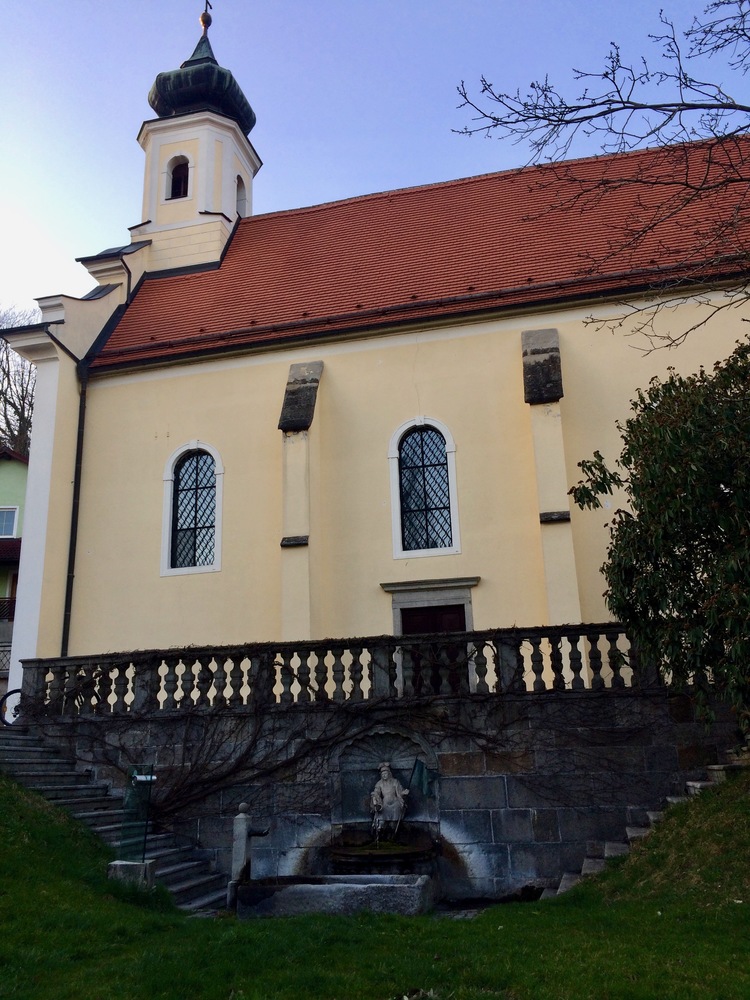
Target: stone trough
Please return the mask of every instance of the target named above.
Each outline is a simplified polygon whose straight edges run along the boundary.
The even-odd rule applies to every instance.
[[[357,874],[353,875],[332,875],[315,878],[284,878],[253,881],[237,886],[237,914],[240,919],[270,916],[288,916],[316,913],[349,915],[363,911],[379,913],[394,913],[409,916],[425,913],[433,908],[439,896],[438,883],[428,875]]]

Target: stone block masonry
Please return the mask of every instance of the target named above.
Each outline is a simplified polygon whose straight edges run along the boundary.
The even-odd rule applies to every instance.
[[[641,690],[633,688],[458,697],[439,695],[409,700],[377,699],[357,704],[299,703],[250,709],[206,709],[145,715],[72,717],[39,723],[49,740],[76,754],[80,763],[117,782],[129,764],[153,764],[158,775],[156,804],[162,822],[213,851],[220,869],[230,873],[233,823],[240,802],[248,803],[249,825],[270,832],[252,843],[253,878],[326,877],[332,872],[328,849],[347,827],[365,836],[370,829],[369,798],[381,760],[389,760],[403,786],[412,785],[404,825],[427,833],[438,851],[432,869],[446,898],[505,898],[529,886],[556,886],[563,872],[580,868],[589,841],[624,841],[629,808],[656,809],[734,740],[735,728],[731,714],[720,712],[711,730],[696,725],[689,704],[660,688]]]

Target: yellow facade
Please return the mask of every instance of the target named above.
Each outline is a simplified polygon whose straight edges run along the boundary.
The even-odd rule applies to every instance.
[[[673,365],[686,372],[728,354],[741,331],[738,316],[695,334],[680,349],[644,355],[631,338],[592,328],[582,310],[428,327],[336,343],[322,344],[91,379],[87,395],[78,542],[69,649],[71,654],[151,647],[390,633],[393,629],[391,597],[380,584],[479,577],[471,596],[474,628],[561,624],[559,609],[579,607],[583,621],[607,619],[600,568],[605,554],[607,513],[571,511],[571,524],[539,524],[541,508],[560,504],[560,474],[564,470],[566,489],[579,479],[576,462],[599,448],[610,460],[619,452],[615,420],[624,417],[635,389]],[[387,454],[390,439],[397,427],[420,416],[442,422],[454,437],[461,552],[396,559],[392,542],[392,501]],[[191,441],[205,442],[219,453],[224,468],[221,568],[217,572],[162,576],[163,476],[170,454]],[[290,364],[318,360],[325,364],[312,423],[305,442],[307,471],[284,475],[284,436],[277,426]],[[523,398],[521,332],[541,325],[559,330],[564,392],[558,407],[530,406]],[[61,585],[70,506],[61,495],[47,557],[56,568],[46,584],[39,653],[56,656],[63,603]],[[309,508],[309,548],[282,549],[286,520],[302,529],[306,503]],[[678,330],[688,322],[688,305],[658,318]],[[54,477],[65,494],[73,468]]]

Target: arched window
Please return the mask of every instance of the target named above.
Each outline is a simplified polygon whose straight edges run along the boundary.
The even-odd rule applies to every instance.
[[[221,508],[223,471],[218,454],[210,446],[194,441],[175,452],[167,464],[164,479],[165,490],[162,553],[162,575],[220,570],[221,538]]]
[[[389,457],[391,464],[391,486],[394,521],[394,556],[400,557],[454,553],[460,551],[458,531],[458,518],[455,479],[455,445],[446,427],[437,421],[420,418],[400,427],[391,442]]]
[[[173,568],[212,565],[214,561],[216,494],[214,461],[208,453],[201,451],[187,453],[175,467],[173,494],[171,564]]]
[[[168,179],[166,196],[168,200],[187,198],[189,189],[189,163],[186,157],[182,156],[178,156],[171,160],[168,169]]]
[[[245,184],[241,176],[237,174],[236,183],[236,211],[240,218],[245,218],[247,214],[247,193]]]

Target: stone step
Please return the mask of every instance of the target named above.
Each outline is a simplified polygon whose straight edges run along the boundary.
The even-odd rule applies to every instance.
[[[650,825],[654,826],[662,820],[664,816],[664,811],[648,811],[647,815]]]
[[[571,889],[581,881],[581,873],[568,872],[563,875],[557,890],[558,895],[568,891]]]
[[[178,845],[174,843],[174,838],[170,837],[170,842],[161,846],[156,846],[152,843],[158,837],[152,834],[148,839],[146,855],[147,859],[151,859],[157,861],[157,871],[163,863],[167,865],[192,856],[193,848],[186,845]]]
[[[33,736],[23,734],[7,733],[7,729],[0,729],[0,752],[2,752],[7,748],[12,748],[30,746],[40,746],[39,742],[37,738]]]
[[[604,858],[608,859],[616,857],[620,857],[628,855],[630,851],[630,846],[626,843],[608,841],[605,843],[604,854]]]
[[[675,795],[673,796],[668,796],[666,801],[668,805],[678,805],[688,801],[688,796],[679,796]]]
[[[131,836],[125,836],[129,831],[123,830],[123,819],[115,820],[111,818],[111,814],[107,813],[102,813],[92,821],[87,823],[96,834],[109,843],[119,843],[124,835],[126,840],[138,842],[143,839],[139,832],[135,833]]]
[[[558,890],[554,888],[545,888],[540,896],[540,900],[544,900],[556,897],[558,894]]]
[[[4,752],[7,750],[10,752],[26,752],[36,754],[47,754],[53,756],[60,756],[60,752],[54,747],[45,745],[37,738],[29,736],[17,737],[13,735],[7,736],[4,731],[0,735],[0,752]]]
[[[122,799],[113,799],[109,794],[106,798],[96,799],[71,799],[66,802],[55,802],[74,816],[86,823],[89,816],[99,817],[104,816],[110,817],[113,813],[122,814]]]
[[[31,773],[58,772],[75,772],[76,768],[73,763],[62,758],[45,757],[14,753],[0,756],[3,770],[10,772],[21,770]]]
[[[149,833],[146,856],[148,858],[156,858],[163,855],[167,852],[171,852],[191,849],[188,845],[181,845],[177,843],[173,834],[169,833]]]
[[[117,824],[120,830],[125,817],[124,810],[115,808],[83,808],[73,809],[66,806],[65,808],[77,819],[94,829],[100,821],[106,818],[107,823],[111,825]]]
[[[73,799],[92,799],[109,797],[109,785],[75,784],[62,784],[38,785],[33,786],[34,790],[50,801],[55,801]],[[117,801],[122,805],[122,798]]]
[[[582,876],[597,874],[603,871],[606,866],[606,862],[604,858],[593,857],[586,857],[584,860],[581,871]]]
[[[212,870],[209,860],[191,846],[178,843],[172,833],[157,834],[150,830],[145,839],[142,835],[128,836],[122,797],[110,794],[110,785],[102,783],[94,783],[91,771],[77,771],[74,762],[46,747],[36,738],[20,732],[0,734],[0,767],[20,783],[36,792],[56,806],[64,809],[84,823],[105,842],[122,849],[132,845],[137,855],[145,845],[145,857],[156,861],[155,878],[168,889],[179,907],[197,915],[203,912],[213,912],[226,907],[226,876]]]
[[[627,807],[627,825],[635,827],[644,827],[649,825],[648,814],[646,807],[635,806]]]
[[[226,895],[227,878],[220,873],[207,873],[202,874],[179,881],[164,883],[177,904],[181,906],[203,898],[210,895],[217,893]],[[159,882],[163,881],[160,877]]]
[[[640,827],[630,826],[626,828],[626,835],[629,843],[631,844],[644,838],[650,833],[650,827]]]
[[[593,858],[604,858],[605,842],[603,841],[588,841],[586,847],[586,857]]]
[[[688,796],[695,796],[714,786],[714,781],[687,781],[685,786]]]
[[[197,898],[183,904],[180,908],[197,916],[202,912],[209,913],[226,909],[226,899],[227,893],[226,886],[224,888]]]
[[[167,885],[170,880],[180,881],[184,875],[186,876],[205,870],[206,864],[205,860],[192,858],[156,866],[156,876],[159,881]],[[186,849],[186,853],[189,853],[189,849]]]
[[[69,769],[51,769],[38,766],[29,770],[24,768],[7,772],[19,782],[27,787],[37,789],[39,785],[46,786],[57,784],[77,785],[84,786],[91,782],[91,776]]]

